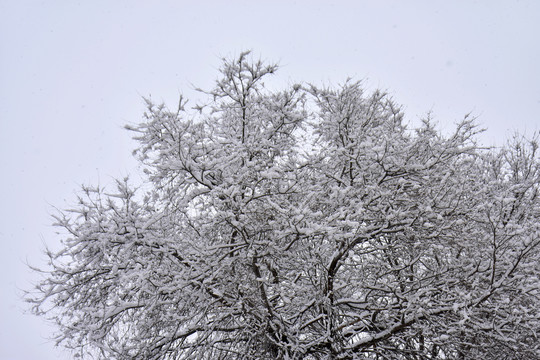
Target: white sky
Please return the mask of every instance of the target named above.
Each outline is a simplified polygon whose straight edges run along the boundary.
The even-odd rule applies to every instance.
[[[487,144],[500,144],[515,130],[529,134],[540,127],[540,1],[432,1],[38,1],[0,0],[0,243],[0,358],[6,360],[60,359],[61,355],[46,338],[52,333],[40,318],[21,314],[26,305],[19,298],[21,288],[28,288],[35,275],[27,270],[25,263],[44,264],[40,251],[45,243],[55,248],[59,239],[50,225],[53,205],[62,208],[74,200],[74,193],[80,183],[105,185],[137,169],[131,154],[134,144],[122,126],[127,123],[138,122],[144,109],[141,95],[176,106],[179,92],[191,94],[191,83],[206,88],[212,85],[221,58],[252,48],[256,57],[281,62],[282,68],[277,77],[285,84],[300,81],[340,84],[349,76],[367,80],[368,86],[386,88],[405,108],[407,119],[412,123],[431,109],[443,129],[450,129],[453,123],[472,110],[488,130],[481,138]]]

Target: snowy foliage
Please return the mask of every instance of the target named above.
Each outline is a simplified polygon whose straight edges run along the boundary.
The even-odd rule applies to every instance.
[[[136,152],[147,175],[149,191],[134,190],[126,181],[119,181],[114,193],[85,187],[77,207],[58,216],[57,224],[69,232],[59,252],[49,253],[50,264],[36,290],[27,295],[35,313],[51,317],[59,327],[58,342],[82,356],[109,359],[474,359],[504,358],[537,359],[540,355],[538,332],[540,328],[540,165],[537,142],[517,136],[502,150],[481,149],[474,140],[478,130],[472,119],[463,120],[450,135],[442,135],[427,118],[418,129],[405,126],[401,109],[384,92],[365,93],[360,83],[350,81],[335,89],[297,84],[284,91],[268,91],[262,80],[277,70],[243,53],[235,60],[225,60],[214,88],[204,92],[207,103],[190,108],[182,98],[176,111],[149,101],[144,122],[131,128],[140,144]]]

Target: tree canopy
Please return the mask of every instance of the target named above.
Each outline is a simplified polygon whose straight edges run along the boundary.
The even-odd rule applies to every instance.
[[[203,91],[205,101],[194,107],[182,98],[176,110],[148,101],[144,121],[130,128],[139,144],[135,152],[148,182],[137,190],[126,180],[118,180],[115,189],[84,187],[76,207],[56,215],[56,223],[67,231],[59,251],[48,251],[49,264],[35,290],[26,295],[34,311],[55,321],[59,329],[57,341],[80,356],[111,359],[473,359],[489,358],[536,359],[540,356],[540,195],[540,162],[537,138],[527,139],[516,134],[503,149],[483,148],[477,144],[478,126],[468,116],[449,134],[442,134],[427,117],[418,128],[406,125],[401,107],[383,91],[366,92],[361,82],[348,81],[337,88],[298,84],[276,92],[265,86],[264,79],[277,71],[278,66],[254,60],[248,52],[224,61],[213,89]]]

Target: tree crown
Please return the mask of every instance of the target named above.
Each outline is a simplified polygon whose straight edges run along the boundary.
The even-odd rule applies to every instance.
[[[48,314],[59,326],[58,342],[83,354],[119,359],[415,359],[488,358],[503,354],[533,359],[540,355],[537,336],[539,323],[540,166],[537,141],[515,136],[504,149],[481,149],[475,140],[478,129],[473,119],[465,118],[450,135],[442,135],[427,118],[417,129],[405,126],[402,109],[383,91],[366,92],[360,82],[348,81],[336,88],[299,85],[275,92],[264,87],[263,78],[277,71],[277,65],[252,60],[248,52],[233,60],[225,59],[214,88],[205,92],[206,103],[190,108],[182,97],[175,112],[148,99],[144,122],[130,127],[139,143],[136,154],[144,168],[150,189],[139,195],[125,180],[118,181],[115,193],[86,187],[75,209],[57,216],[55,222],[69,232],[59,252],[49,252],[50,263],[35,291],[27,296],[36,314]]]

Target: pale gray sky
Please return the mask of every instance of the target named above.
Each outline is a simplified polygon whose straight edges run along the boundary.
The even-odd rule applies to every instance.
[[[264,59],[279,61],[283,67],[277,77],[284,83],[300,81],[338,83],[350,76],[367,79],[368,86],[386,88],[405,108],[407,119],[413,122],[431,109],[442,127],[447,129],[471,110],[488,130],[481,138],[488,144],[500,144],[514,130],[530,133],[540,128],[540,1],[432,1],[38,1],[0,0],[0,242],[0,358],[6,360],[60,359],[60,353],[45,339],[52,333],[40,318],[21,314],[26,305],[19,300],[20,288],[28,288],[35,275],[26,270],[25,261],[39,265],[44,263],[40,251],[45,243],[55,248],[59,239],[50,225],[52,205],[63,208],[73,200],[79,183],[111,183],[113,177],[120,177],[137,170],[130,153],[134,145],[122,127],[126,123],[139,121],[144,108],[140,97],[151,95],[153,99],[175,105],[180,92],[191,94],[191,83],[204,87],[211,86],[222,56],[231,56],[249,48]]]

